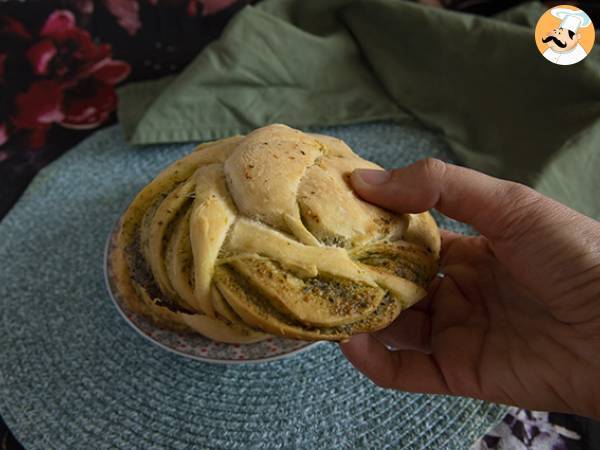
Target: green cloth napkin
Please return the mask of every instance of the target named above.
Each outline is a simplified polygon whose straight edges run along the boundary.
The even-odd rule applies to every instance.
[[[600,219],[600,78],[600,50],[597,46],[587,59],[573,67],[549,64],[537,51],[534,41],[534,25],[545,9],[535,1],[491,18],[473,16],[399,0],[268,0],[255,7],[247,7],[232,20],[219,40],[207,47],[181,74],[160,80],[127,85],[120,90],[119,116],[128,140],[131,144],[207,140],[244,132],[276,121],[300,128],[381,120],[415,120],[443,134],[463,164],[495,175],[527,183],[591,216]]]

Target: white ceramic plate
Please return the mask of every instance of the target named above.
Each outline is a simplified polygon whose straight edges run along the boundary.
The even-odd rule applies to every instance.
[[[318,344],[318,342],[309,342],[273,337],[257,343],[244,345],[219,343],[194,333],[180,332],[158,327],[150,320],[130,310],[125,302],[119,295],[114,286],[114,278],[109,257],[113,247],[113,243],[116,227],[108,237],[104,258],[104,273],[106,286],[110,297],[126,322],[135,330],[144,337],[162,348],[185,357],[212,363],[233,364],[254,363],[271,361],[288,357],[306,350]]]

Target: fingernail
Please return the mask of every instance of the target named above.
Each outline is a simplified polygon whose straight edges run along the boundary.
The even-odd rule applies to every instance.
[[[370,185],[380,185],[384,184],[389,180],[391,176],[391,172],[382,170],[362,169],[358,169],[354,171],[353,175],[359,178],[363,182]]]

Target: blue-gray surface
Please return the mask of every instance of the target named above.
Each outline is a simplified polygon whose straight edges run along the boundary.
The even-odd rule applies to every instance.
[[[309,449],[400,448],[466,448],[504,413],[502,407],[465,399],[407,394],[379,389],[352,369],[334,344],[324,344],[288,360],[252,366],[220,366],[195,362],[164,351],[137,335],[121,318],[107,296],[103,282],[103,249],[110,228],[135,193],[168,163],[190,151],[193,145],[173,145],[131,149],[125,144],[118,127],[99,132],[41,172],[9,215],[0,224],[0,413],[27,449],[73,448],[174,449],[203,448],[243,449],[258,448],[305,448]],[[319,130],[345,139],[359,153],[385,166],[400,166],[429,155],[449,159],[443,140],[415,127],[386,124],[372,124]]]

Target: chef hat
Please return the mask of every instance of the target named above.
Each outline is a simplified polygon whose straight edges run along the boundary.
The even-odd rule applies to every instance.
[[[566,29],[576,33],[581,27],[584,28],[591,24],[591,20],[589,16],[584,12],[580,10],[577,11],[565,8],[558,8],[558,7],[551,10],[552,15],[562,20],[561,21],[560,28]]]

